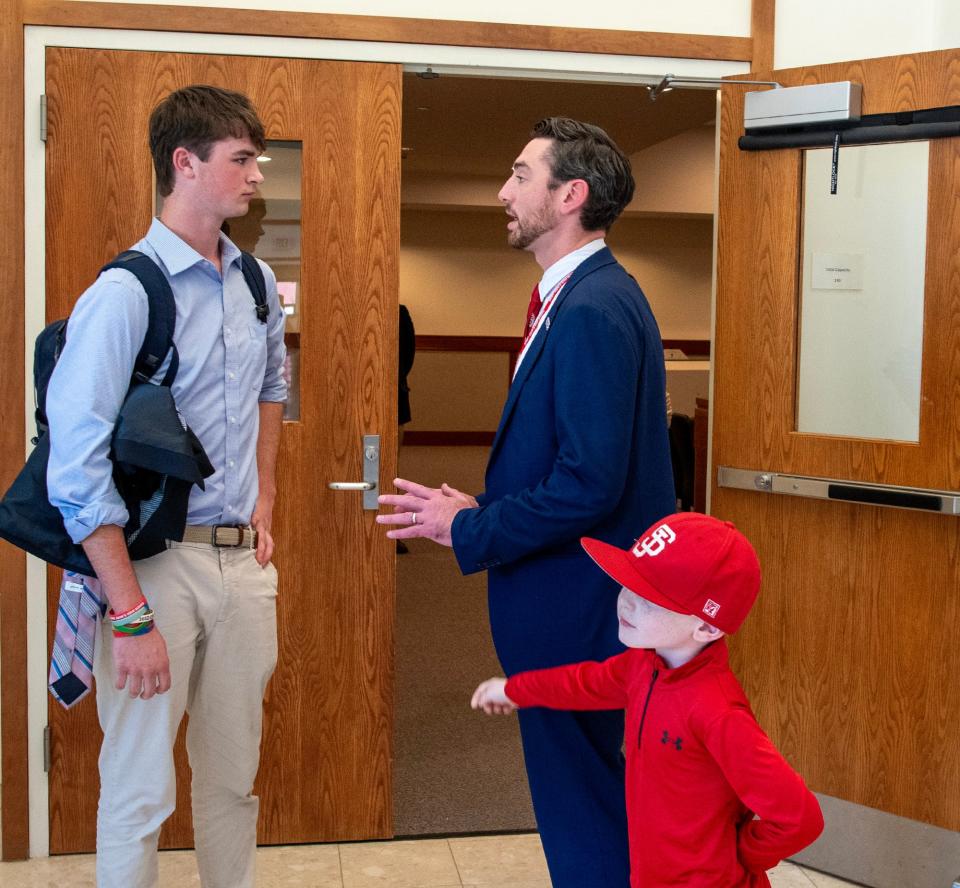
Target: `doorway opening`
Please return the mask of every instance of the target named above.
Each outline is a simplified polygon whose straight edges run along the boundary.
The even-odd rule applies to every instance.
[[[709,386],[716,112],[714,90],[676,90],[652,104],[640,85],[405,73],[403,88],[400,302],[408,308],[416,330],[417,355],[409,377],[411,412],[399,458],[399,476],[437,487],[443,481],[469,493],[481,492],[486,459],[507,391],[529,291],[542,273],[530,254],[506,246],[506,216],[496,196],[535,121],[546,116],[567,116],[601,125],[631,158],[637,186],[635,198],[606,238],[616,257],[639,282],[658,317],[668,360],[668,386],[678,429],[686,419],[691,446],[698,399],[705,405]],[[396,636],[395,833],[400,836],[535,830],[515,717],[488,718],[469,709],[470,694],[480,681],[501,672],[489,635],[484,574],[462,577],[450,550],[415,539],[398,559]]]

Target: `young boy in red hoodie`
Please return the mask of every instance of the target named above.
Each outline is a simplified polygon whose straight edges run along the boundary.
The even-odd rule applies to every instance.
[[[632,888],[758,888],[771,885],[765,871],[811,843],[824,828],[819,803],[761,730],[729,665],[725,635],[736,631],[750,610],[760,587],[760,566],[750,542],[730,523],[695,513],[679,513],[657,522],[627,551],[588,537],[581,543],[600,568],[622,585],[617,608],[620,640],[630,649],[601,663],[585,662],[487,680],[473,694],[472,706],[489,714],[510,712],[519,707],[542,706],[558,709],[625,709],[626,794],[629,827]]]

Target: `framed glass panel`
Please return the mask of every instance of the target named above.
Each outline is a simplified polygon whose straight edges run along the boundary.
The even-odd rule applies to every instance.
[[[832,149],[812,149],[804,152],[797,430],[805,433],[918,442],[925,275],[929,142],[917,141],[840,148],[836,194],[831,194]]]
[[[226,220],[224,230],[237,246],[267,263],[276,275],[279,298],[286,316],[287,361],[284,366],[290,392],[283,416],[288,420],[299,420],[300,391],[299,356],[301,256],[301,191],[302,143],[291,141],[269,141],[262,156],[258,158],[264,179],[259,189],[259,196],[252,198],[247,215]]]

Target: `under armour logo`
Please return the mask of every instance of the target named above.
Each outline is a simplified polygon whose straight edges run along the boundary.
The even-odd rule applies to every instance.
[[[677,751],[682,751],[682,738],[679,736],[671,739],[668,731],[664,729],[661,739],[661,743],[665,745],[672,743]]]
[[[708,599],[702,609],[703,613],[710,617],[716,617],[721,605],[711,599]]]
[[[676,539],[676,535],[668,525],[662,524],[648,536],[637,541],[632,549],[632,553],[637,557],[643,557],[644,555],[655,556],[659,554],[663,551],[667,544],[671,543]]]

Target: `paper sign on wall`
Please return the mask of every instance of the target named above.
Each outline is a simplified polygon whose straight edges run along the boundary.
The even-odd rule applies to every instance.
[[[814,252],[812,256],[812,267],[811,284],[813,289],[854,290],[862,290],[863,278],[864,255],[852,253],[820,253]]]

